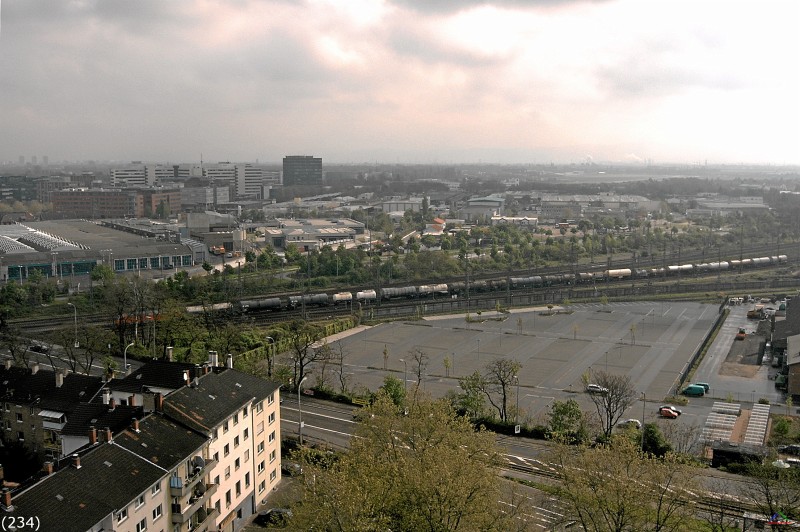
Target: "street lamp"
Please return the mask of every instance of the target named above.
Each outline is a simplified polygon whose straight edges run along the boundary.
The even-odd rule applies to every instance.
[[[73,303],[68,302],[67,305],[72,307],[74,311],[74,347],[78,349],[79,345],[77,333],[77,309]]]
[[[645,392],[641,392],[642,394],[643,409],[642,418],[642,425],[641,444],[642,452],[644,452],[644,442],[645,426],[644,422],[645,422],[646,397],[646,396]]]
[[[127,352],[128,348],[134,345],[134,342],[132,342],[126,346],[124,350],[124,354],[123,363],[124,367],[123,370],[126,374],[128,369],[127,360]]]
[[[404,366],[404,392],[408,391],[407,390],[407,362],[403,359],[399,359],[400,362],[403,362]]]
[[[269,346],[267,355],[268,365],[268,377],[271,378],[272,376],[273,364],[274,352],[273,352],[275,341],[271,336],[266,336],[265,339],[269,342]]]
[[[302,437],[302,432],[303,424],[302,420],[301,399],[300,390],[303,383],[307,378],[305,375],[300,381],[297,386],[298,402],[298,412],[299,420],[298,429],[299,439],[299,443],[301,446],[303,442]]]
[[[518,421],[519,413],[519,398],[520,396],[519,392],[520,384],[518,375],[514,375],[514,378],[516,381],[517,392],[516,397],[516,406],[515,421],[515,425]]]

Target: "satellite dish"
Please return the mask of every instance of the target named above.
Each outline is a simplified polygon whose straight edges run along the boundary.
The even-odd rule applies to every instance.
[[[202,468],[205,466],[205,462],[203,458],[198,455],[192,458],[192,465],[196,468]]]
[[[206,485],[202,482],[201,482],[196,486],[195,490],[195,493],[198,497],[203,495],[206,491]]]

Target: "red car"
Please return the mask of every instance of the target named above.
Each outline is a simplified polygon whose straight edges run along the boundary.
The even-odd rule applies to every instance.
[[[662,418],[663,417],[671,419],[674,419],[678,417],[678,413],[673,410],[670,408],[662,408],[659,410],[659,414]]]

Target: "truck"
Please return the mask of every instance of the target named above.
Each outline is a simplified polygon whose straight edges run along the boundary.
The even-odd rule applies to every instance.
[[[763,318],[764,309],[764,305],[758,304],[753,307],[752,309],[748,310],[747,315],[747,319],[759,319],[759,320]]]
[[[747,335],[745,328],[739,328],[739,329],[735,337],[735,340],[744,341]]]

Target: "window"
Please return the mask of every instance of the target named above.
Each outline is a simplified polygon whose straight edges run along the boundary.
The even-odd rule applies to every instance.
[[[275,421],[275,412],[273,412],[269,414],[268,418],[268,422],[270,425],[274,423]]]
[[[19,441],[23,441],[25,440],[25,436],[24,432],[20,431],[18,431],[18,439]]]
[[[260,435],[264,430],[264,422],[262,421],[260,421],[257,426],[257,435]]]
[[[255,406],[255,412],[258,413],[262,412],[263,410],[263,401],[258,403]]]
[[[259,484],[258,489],[259,494],[263,492],[265,489],[265,481],[262,480]]]
[[[136,531],[137,532],[143,532],[147,530],[147,522],[146,518],[143,518],[138,524],[137,522]]]
[[[257,447],[257,454],[261,454],[264,450],[264,443],[263,441],[259,443]]]
[[[276,451],[274,450],[272,450],[269,455],[269,459],[270,463],[274,462],[274,461],[276,458]]]
[[[151,489],[151,495],[154,495],[160,492],[161,490],[160,481],[154,485]]]
[[[245,475],[245,487],[248,488],[249,488],[250,484],[250,474],[248,471]]]
[[[234,468],[237,472],[240,467],[240,460],[238,457],[235,461]]]
[[[247,418],[248,416],[248,406],[245,406],[242,412],[243,418]]]
[[[23,421],[23,415],[20,413],[16,413],[16,420],[18,423],[22,423]]]
[[[161,517],[163,512],[162,506],[160,503],[152,512],[152,517],[154,522]]]
[[[217,500],[214,505],[215,509],[218,513],[221,511],[221,501],[219,500]]]
[[[5,403],[5,409],[6,411],[10,411],[10,405],[9,403]]]
[[[215,452],[213,456],[213,460],[217,462],[219,461],[219,453],[217,452]]]
[[[230,476],[230,466],[227,466],[225,469],[224,478],[227,480]]]
[[[233,415],[233,424],[234,426],[238,424],[238,413]]]
[[[269,405],[273,404],[274,402],[274,391],[273,394],[270,395],[267,400]]]
[[[225,421],[223,425],[223,434],[228,432],[229,428],[228,421]]]
[[[275,441],[275,431],[272,431],[269,436],[268,441],[271,443]]]
[[[257,472],[260,473],[261,473],[264,471],[265,467],[265,463],[266,462],[262,461],[258,464],[257,468]]]
[[[235,485],[235,492],[237,497],[241,496],[241,481],[237,481]]]
[[[120,523],[124,521],[128,518],[128,512],[127,508],[125,508],[117,513],[116,515],[116,519],[117,523]]]
[[[272,482],[276,480],[277,474],[277,470],[275,469],[273,469],[270,474],[270,481]]]
[[[245,463],[249,461],[250,455],[250,450],[248,449],[246,449],[244,453],[244,461]]]
[[[246,440],[249,438],[249,429],[247,428],[245,428],[243,432],[243,439]]]
[[[234,448],[238,447],[239,445],[239,436],[236,436],[234,439]]]
[[[228,456],[230,452],[230,444],[226,444],[224,447],[223,455],[226,456]]]
[[[226,503],[226,508],[231,506],[231,490],[228,490],[226,493],[225,499]]]
[[[219,485],[220,481],[220,479],[219,475],[218,475],[214,477],[213,485],[214,484]]]
[[[212,433],[212,440],[216,440],[218,437],[218,429],[215,428]]]
[[[137,509],[142,506],[145,502],[145,497],[144,495],[140,495],[136,500],[135,504],[135,508],[137,508]]]

